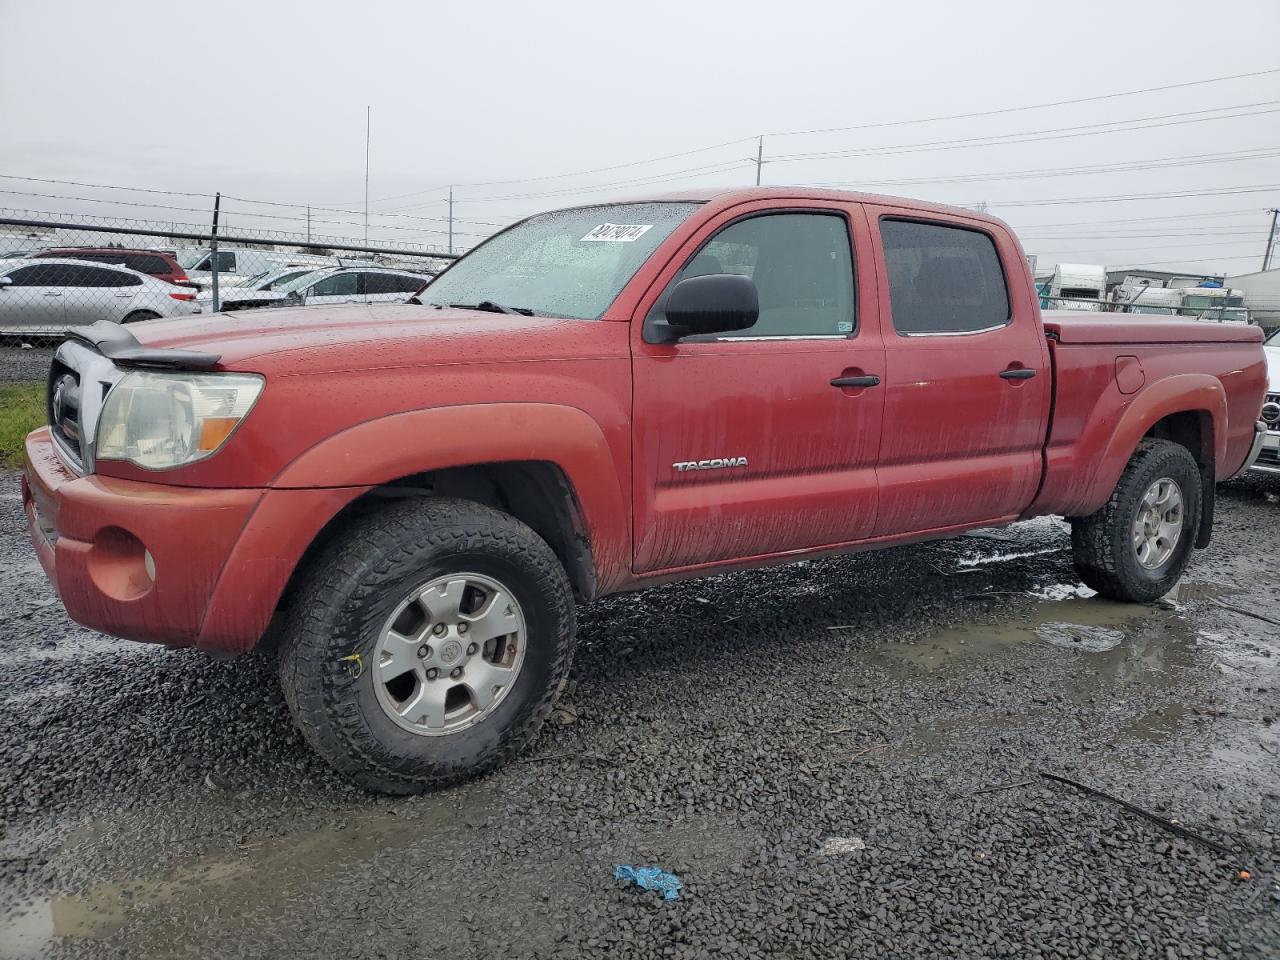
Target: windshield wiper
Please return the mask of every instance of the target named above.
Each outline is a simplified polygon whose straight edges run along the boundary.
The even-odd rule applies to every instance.
[[[465,304],[457,303],[449,304],[449,308],[475,310],[515,315],[533,316],[533,312],[530,308],[511,307],[500,304],[490,300],[482,300],[475,304]]]

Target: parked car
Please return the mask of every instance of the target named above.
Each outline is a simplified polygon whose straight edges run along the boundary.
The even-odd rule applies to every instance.
[[[117,265],[175,284],[189,284],[189,278],[173,253],[148,249],[129,249],[105,247],[48,248],[47,249],[31,255],[32,258],[48,258],[69,259]]]
[[[217,255],[220,287],[236,285],[253,276],[285,266],[302,266],[309,265],[314,268],[339,266],[337,257],[307,254],[292,254],[237,248],[219,248]],[[213,261],[211,251],[207,248],[186,248],[178,252],[179,261],[195,283],[204,289],[211,286]]]
[[[185,316],[201,312],[191,288],[162,281],[143,273],[114,265],[90,264],[80,260],[39,258],[4,262],[0,266],[0,333],[18,333],[38,331],[59,332],[68,326],[85,326],[100,320],[123,323],[166,317]]]
[[[220,311],[227,312],[269,306],[311,306],[352,303],[404,302],[421,288],[429,278],[421,274],[375,267],[340,267],[313,270],[276,285],[270,290],[255,290],[242,287],[233,287],[220,292]],[[207,309],[212,310],[211,293],[201,300]]]
[[[241,302],[255,306],[251,298],[246,301],[241,299],[246,292],[268,292],[301,276],[315,272],[315,267],[307,265],[293,265],[264,271],[237,284],[231,285],[223,289],[220,283],[220,295],[219,300],[223,310],[241,309]],[[197,300],[205,311],[212,312],[212,291],[206,288],[198,295]]]
[[[1264,344],[1264,348],[1268,372],[1268,384],[1267,393],[1261,415],[1263,421],[1266,425],[1266,433],[1263,446],[1254,468],[1257,471],[1280,475],[1280,329],[1270,334]]]
[[[284,695],[305,738],[333,766],[370,789],[408,794],[491,769],[532,742],[571,666],[577,605],[608,593],[734,569],[949,536],[1047,514],[1070,519],[1075,567],[1082,581],[1109,599],[1148,603],[1169,591],[1212,532],[1214,484],[1250,467],[1262,446],[1266,365],[1257,327],[1087,312],[1040,312],[1022,248],[1006,224],[978,212],[894,198],[797,188],[754,188],[567,209],[528,218],[491,237],[443,272],[411,304],[271,310],[228,323],[218,316],[128,328],[99,324],[58,348],[48,382],[52,424],[28,435],[22,495],[37,555],[74,620],[119,637],[236,654],[277,639]]]

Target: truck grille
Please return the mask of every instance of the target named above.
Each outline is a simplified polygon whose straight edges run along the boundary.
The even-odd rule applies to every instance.
[[[121,373],[112,361],[86,344],[73,339],[65,342],[59,347],[51,364],[46,390],[46,412],[55,446],[67,464],[80,473],[92,473],[97,425],[105,399]]]
[[[1261,418],[1271,430],[1280,430],[1280,393],[1268,393],[1261,411]]]
[[[54,438],[79,467],[83,465],[82,440],[84,435],[81,422],[82,414],[81,385],[79,373],[56,356],[51,365],[46,394],[47,417]]]

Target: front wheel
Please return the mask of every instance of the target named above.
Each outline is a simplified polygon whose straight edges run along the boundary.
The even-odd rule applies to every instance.
[[[1131,458],[1107,504],[1090,516],[1072,519],[1073,561],[1080,580],[1103,596],[1127,602],[1149,602],[1169,592],[1179,580],[1189,560],[1199,526],[1202,506],[1201,471],[1188,449],[1169,440],[1144,439]]]
[[[549,711],[553,697],[569,670],[574,638],[574,605],[566,575],[550,547],[522,522],[488,507],[459,500],[431,499],[400,502],[358,520],[311,565],[293,599],[281,640],[280,665],[283,690],[296,722],[313,748],[337,770],[368,789],[406,795],[452,783],[491,769],[530,743]]]

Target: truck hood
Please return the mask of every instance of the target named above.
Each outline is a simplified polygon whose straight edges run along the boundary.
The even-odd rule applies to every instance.
[[[219,368],[289,375],[296,373],[450,364],[597,358],[627,356],[627,324],[605,321],[533,317],[412,305],[384,304],[281,308],[148,322],[130,327],[139,342],[148,347],[188,350],[219,354]]]

